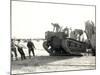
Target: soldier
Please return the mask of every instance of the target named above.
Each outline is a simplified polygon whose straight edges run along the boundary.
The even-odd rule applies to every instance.
[[[50,24],[52,24],[54,28],[53,29],[53,33],[54,31],[59,32],[60,28],[59,24],[55,23],[56,24],[52,23]]]
[[[29,53],[29,58],[31,58],[31,51],[33,54],[33,56],[35,56],[34,49],[35,47],[32,41],[30,40],[32,39],[30,39],[27,44],[28,49]]]
[[[14,52],[15,56],[15,59],[18,60],[17,55],[15,44],[13,38],[11,41],[11,51]],[[11,52],[11,56],[13,59],[13,54]]]
[[[75,32],[76,31],[71,31],[70,36],[70,38],[77,40],[77,36]]]
[[[63,30],[63,31],[66,35],[66,37],[69,37],[69,28],[66,26]]]
[[[79,40],[79,42],[82,34],[83,34],[83,30],[80,29],[76,29],[74,30],[77,36],[77,40]]]
[[[21,56],[21,60],[27,59],[26,58],[25,54],[23,50],[23,49],[25,46],[20,43],[20,40],[18,40],[18,44],[15,46],[17,47],[19,52]]]

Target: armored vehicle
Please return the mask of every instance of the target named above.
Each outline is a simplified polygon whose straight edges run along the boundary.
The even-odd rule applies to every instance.
[[[46,51],[51,55],[49,56],[60,56],[73,55],[82,56],[82,54],[81,53],[86,51],[86,43],[84,42],[78,41],[74,39],[66,37],[69,36],[65,33],[63,32],[56,32],[48,31],[46,32],[45,33],[45,41],[43,42],[43,46]]]

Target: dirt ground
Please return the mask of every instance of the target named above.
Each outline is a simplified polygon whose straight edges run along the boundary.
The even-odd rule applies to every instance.
[[[21,61],[20,56],[18,61],[13,60],[15,61],[12,61],[11,66],[11,70],[12,74],[26,73],[30,73],[45,72],[60,71],[64,71],[77,70],[88,70],[95,69],[96,67],[95,62],[96,64],[95,59],[95,57],[93,56],[81,56],[83,57],[75,56],[47,56],[49,55],[43,56],[39,56],[35,55],[37,56],[31,58],[30,60],[28,56],[27,55],[27,59],[22,61]]]

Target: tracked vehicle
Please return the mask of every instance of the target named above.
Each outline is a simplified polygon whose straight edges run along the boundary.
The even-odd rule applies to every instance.
[[[82,54],[82,52],[86,52],[86,43],[85,42],[81,42],[71,38],[66,37],[68,36],[66,33],[62,32],[56,32],[48,31],[46,32],[45,33],[45,41],[43,42],[43,46],[46,51],[51,55],[49,56],[62,56],[71,55],[82,56],[81,52]]]

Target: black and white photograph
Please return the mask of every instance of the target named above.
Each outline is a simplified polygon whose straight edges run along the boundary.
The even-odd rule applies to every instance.
[[[64,3],[50,2],[46,2],[30,0],[11,0],[11,40],[10,38],[11,48],[10,52],[11,60],[11,73],[12,75],[16,74],[32,74],[36,73],[53,72],[73,71],[90,70],[95,70],[96,68],[96,6],[94,5],[88,5],[74,4]]]

